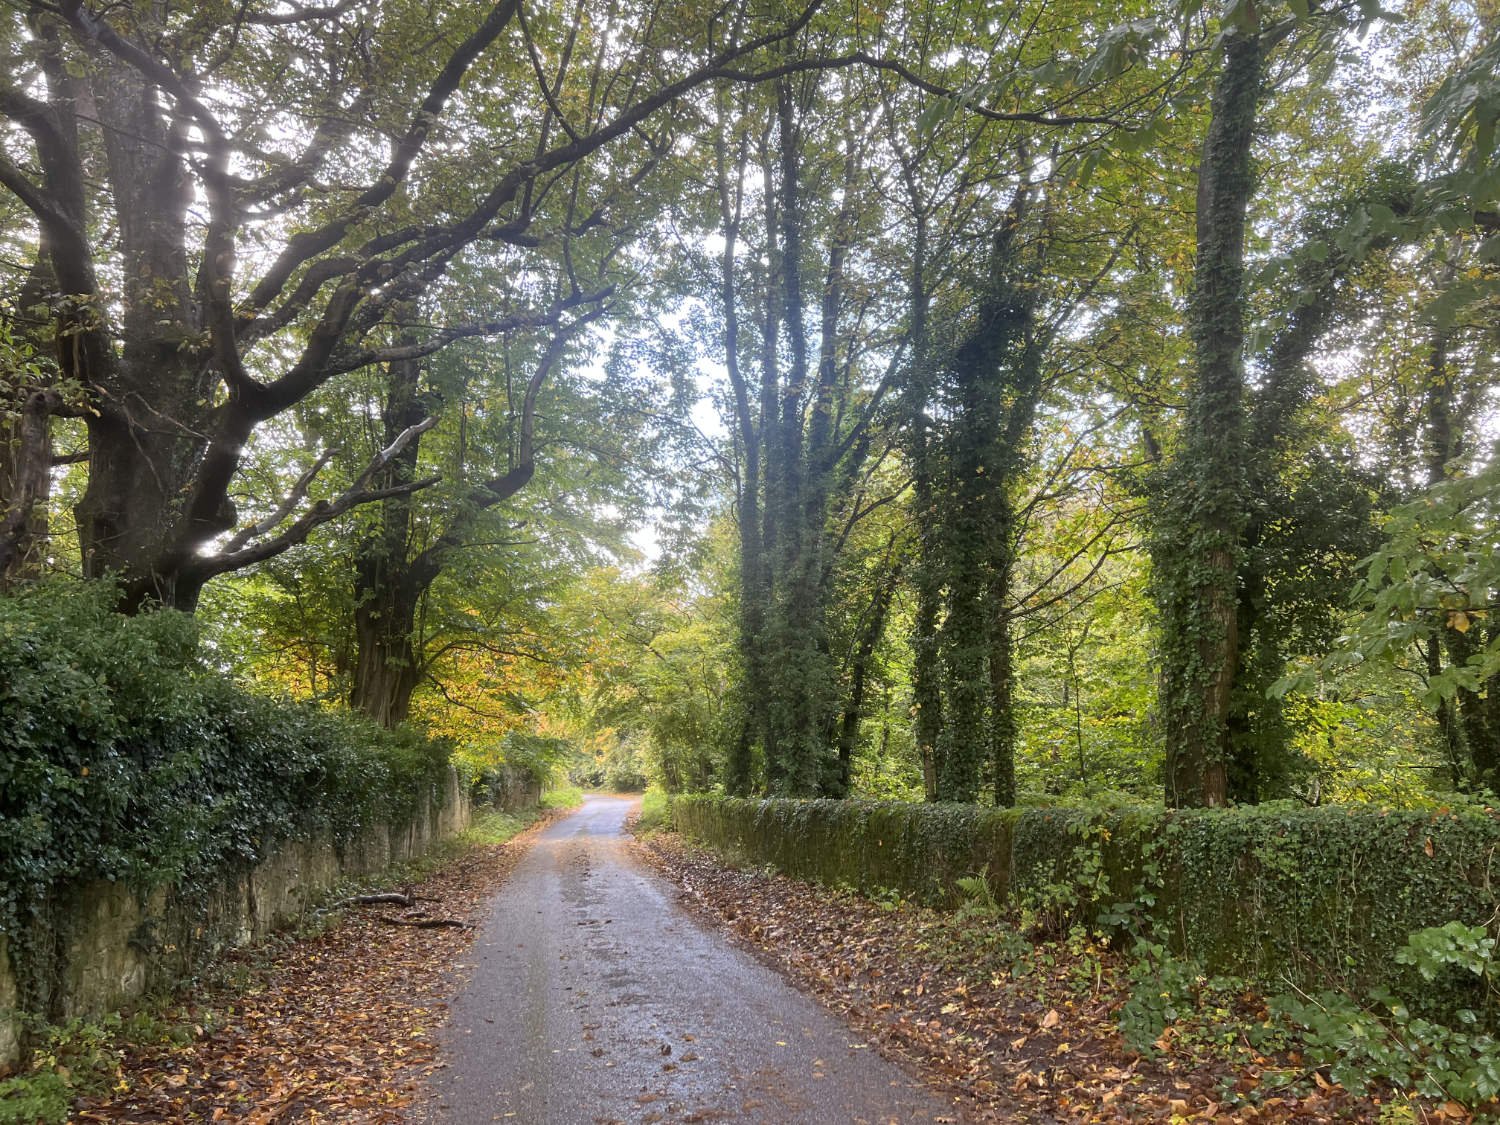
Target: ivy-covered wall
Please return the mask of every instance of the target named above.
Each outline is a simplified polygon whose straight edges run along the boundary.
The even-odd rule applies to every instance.
[[[889,889],[930,905],[952,905],[962,897],[956,880],[984,872],[997,899],[1055,921],[1152,932],[1214,971],[1267,980],[1284,974],[1302,985],[1365,990],[1403,975],[1392,959],[1412,931],[1456,920],[1485,925],[1496,916],[1495,864],[1500,843],[1500,817],[1474,813],[1389,812],[1346,808],[1190,810],[987,809],[973,806],[820,801],[753,800],[692,796],[675,799],[671,816],[679,831],[723,853],[796,876],[868,892]]]
[[[96,1013],[182,975],[220,947],[256,939],[343,874],[367,872],[412,855],[467,824],[469,803],[444,746],[409,731],[386,731],[349,715],[257,694],[230,681],[211,666],[188,616],[167,611],[125,618],[113,612],[117,592],[103,583],[73,583],[32,587],[0,599],[0,1067],[17,1056],[25,1026]]]

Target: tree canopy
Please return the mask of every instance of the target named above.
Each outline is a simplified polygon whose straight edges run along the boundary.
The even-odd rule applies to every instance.
[[[282,690],[445,733],[483,759],[529,736],[571,743],[581,770],[685,790],[994,802],[1131,798],[1183,804],[1484,799],[1500,767],[1496,307],[1499,67],[1494,7],[1462,0],[1204,5],[750,3],[729,7],[611,0],[571,5],[249,0],[194,4],[19,0],[0,12],[0,576],[12,589],[54,576],[117,582],[121,612],[196,611],[209,660]]]

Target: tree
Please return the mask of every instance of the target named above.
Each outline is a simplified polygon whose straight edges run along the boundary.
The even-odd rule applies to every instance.
[[[1238,653],[1235,610],[1239,540],[1245,521],[1241,462],[1244,439],[1244,237],[1252,186],[1251,139],[1262,91],[1265,44],[1259,27],[1226,30],[1222,42],[1222,66],[1214,89],[1211,118],[1199,168],[1196,263],[1189,319],[1196,365],[1178,470],[1163,490],[1153,549],[1157,601],[1161,618],[1163,659],[1160,708],[1167,741],[1166,792],[1169,805],[1223,805],[1227,799],[1225,732]]]
[[[0,91],[0,114],[17,127],[0,153],[0,184],[26,207],[37,226],[36,252],[51,281],[48,335],[60,342],[59,380],[81,388],[89,456],[88,484],[76,512],[86,574],[121,574],[127,609],[151,600],[191,609],[209,578],[272,557],[354,506],[417,490],[419,481],[380,486],[373,481],[416,435],[408,426],[341,492],[295,511],[300,495],[222,541],[242,520],[229,496],[246,448],[259,429],[338,377],[366,367],[420,360],[459,339],[501,334],[545,316],[541,308],[454,324],[426,324],[404,339],[393,314],[440,287],[451,266],[465,254],[499,248],[518,272],[530,262],[539,208],[554,179],[610,144],[619,169],[651,162],[654,138],[647,125],[698,86],[751,65],[760,52],[798,32],[813,10],[782,21],[742,11],[730,18],[621,6],[599,21],[528,16],[514,0],[489,6],[340,3],[320,8],[221,2],[182,7],[102,6],[66,0],[7,10],[5,32],[14,67]],[[418,34],[433,45],[427,52],[407,49]]]
[[[1014,804],[1013,658],[1009,614],[1016,541],[1013,489],[1026,461],[1026,445],[1043,382],[1042,358],[1045,347],[1037,322],[1039,245],[1044,236],[1026,227],[1033,188],[1024,175],[1010,212],[995,235],[989,257],[989,282],[978,294],[973,322],[946,363],[951,371],[949,420],[941,447],[945,480],[937,502],[947,609],[939,637],[944,673],[945,728],[937,752],[936,800],[973,802],[977,797],[982,765],[989,761],[997,805]]]
[[[855,273],[858,250],[871,236],[881,171],[869,167],[871,142],[862,136],[829,137],[825,125],[842,115],[869,113],[868,90],[850,73],[827,79],[815,73],[781,81],[774,87],[774,131],[733,127],[721,117],[714,140],[714,184],[724,245],[718,271],[717,316],[731,392],[726,406],[733,433],[742,581],[740,624],[748,722],[728,766],[730,785],[741,792],[750,784],[753,745],[760,746],[766,784],[772,791],[806,795],[840,792],[846,784],[835,746],[840,707],[827,615],[841,526],[862,518],[861,483],[880,459],[872,424],[889,380],[892,340],[874,272]],[[759,330],[753,343],[740,329],[747,322]]]

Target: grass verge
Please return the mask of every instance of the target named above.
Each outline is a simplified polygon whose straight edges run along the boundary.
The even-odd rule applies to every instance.
[[[671,828],[671,806],[668,794],[658,786],[652,785],[645,790],[642,799],[641,807],[633,828],[637,835],[644,835],[654,832]]]
[[[576,786],[566,785],[544,791],[540,800],[540,807],[545,810],[557,810],[574,808],[581,804],[584,796],[583,790]]]

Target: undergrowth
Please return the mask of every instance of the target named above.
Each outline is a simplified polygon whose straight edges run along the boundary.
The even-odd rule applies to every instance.
[[[1178,954],[1149,925],[1117,904],[1102,913],[1099,927],[1072,926],[1064,937],[1054,931],[1057,886],[1006,905],[996,900],[984,870],[957,881],[965,899],[951,916],[949,957],[1020,982],[1037,981],[1039,1005],[1062,1002],[1048,991],[1062,978],[1080,992],[1116,991],[1122,999],[1115,1007],[1118,1031],[1126,1047],[1144,1057],[1169,1056],[1180,1062],[1264,1067],[1267,1078],[1252,1085],[1228,1079],[1218,1093],[1224,1105],[1255,1105],[1274,1095],[1338,1086],[1356,1095],[1394,1090],[1398,1109],[1411,1097],[1452,1104],[1486,1115],[1500,1113],[1500,969],[1495,940],[1484,927],[1455,922],[1414,931],[1393,961],[1413,968],[1424,983],[1441,986],[1442,995],[1466,992],[1464,981],[1481,983],[1479,1004],[1455,1010],[1434,1010],[1427,995],[1408,989],[1405,996],[1377,987],[1361,999],[1334,988],[1311,994],[1290,981],[1254,982],[1238,976],[1208,973],[1198,960]]]
[[[540,811],[510,813],[497,810],[485,810],[475,814],[469,828],[453,841],[458,848],[469,846],[492,846],[506,843],[537,821]]]
[[[671,803],[669,795],[659,786],[651,785],[644,791],[640,810],[635,825],[636,834],[644,834],[659,830],[668,829],[672,826],[671,817]]]
[[[573,785],[564,785],[545,790],[540,799],[540,808],[548,810],[573,808],[582,803],[584,793],[581,788]]]
[[[204,1031],[203,1025],[193,1025],[168,1017],[165,999],[125,1014],[113,1013],[95,1020],[73,1020],[62,1025],[37,1028],[37,1042],[27,1071],[0,1081],[0,1125],[61,1125],[70,1120],[71,1105],[80,1096],[101,1095],[118,1088],[122,1076],[121,1065],[128,1049],[187,1044]]]
[[[1095,995],[1112,995],[1108,1021],[1130,1051],[1177,1065],[1243,1064],[1264,1076],[1219,1092],[1225,1106],[1257,1103],[1259,1099],[1371,1091],[1500,1112],[1500,974],[1494,935],[1500,913],[1485,873],[1500,848],[1500,820],[1484,809],[1395,812],[1377,809],[1015,810],[819,801],[743,801],[696,797],[678,800],[673,812],[683,832],[747,864],[771,863],[786,874],[860,892],[884,906],[887,895],[950,909],[935,942],[953,947],[954,964],[1006,981],[1050,1005],[1060,977]]]

